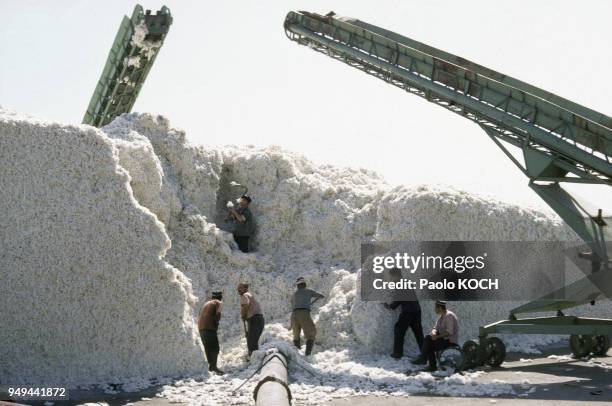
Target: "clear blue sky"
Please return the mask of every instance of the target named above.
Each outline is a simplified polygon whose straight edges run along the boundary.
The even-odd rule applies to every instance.
[[[143,6],[157,10],[164,3],[174,14],[174,24],[133,110],[165,114],[175,126],[185,129],[192,143],[277,145],[303,153],[317,162],[366,167],[378,171],[394,184],[447,183],[462,189],[493,195],[507,201],[543,205],[527,186],[527,181],[475,124],[287,40],[281,26],[288,10],[298,9],[356,17],[467,58],[516,77],[608,114],[612,113],[610,80],[612,28],[612,1],[426,1],[394,0],[218,1],[142,1]],[[63,122],[80,122],[99,76],[122,15],[131,13],[134,2],[122,0],[100,1],[52,1],[0,0],[0,106]],[[594,202],[602,192],[591,188],[581,193]]]

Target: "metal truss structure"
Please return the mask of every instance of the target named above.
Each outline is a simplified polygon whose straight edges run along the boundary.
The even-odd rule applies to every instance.
[[[150,10],[144,11],[141,5],[136,5],[130,18],[124,16],[108,56],[105,66],[91,99],[83,119],[83,123],[101,127],[109,123],[119,115],[130,112],[137,98],[143,84],[154,62],[172,22],[170,10],[165,6],[152,15]],[[134,34],[140,35],[135,31],[146,27],[146,34],[141,38],[136,39]]]
[[[500,340],[487,339],[487,334],[498,333],[543,334],[562,331],[573,335],[572,348],[575,353],[591,350],[598,344],[601,351],[602,334],[612,334],[612,320],[571,317],[563,315],[562,310],[593,301],[602,297],[612,298],[612,265],[606,240],[612,240],[612,232],[608,225],[612,218],[604,215],[601,209],[596,213],[589,213],[560,183],[574,183],[612,186],[612,118],[521,81],[462,58],[356,19],[338,17],[332,12],[326,15],[302,11],[288,13],[283,27],[289,39],[425,99],[476,123],[529,179],[529,186],[587,243],[590,250],[582,256],[592,263],[592,273],[564,288],[564,300],[552,300],[550,295],[514,309],[508,319],[480,328],[480,345],[469,344],[479,360],[495,359],[499,362]],[[516,314],[556,310],[557,316],[516,320]],[[523,163],[509,151],[508,146],[518,147],[523,153]]]

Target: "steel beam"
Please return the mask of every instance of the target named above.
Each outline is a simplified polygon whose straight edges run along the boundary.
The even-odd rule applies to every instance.
[[[564,335],[568,334],[593,335],[612,335],[612,320],[608,319],[584,318],[569,316],[558,316],[554,317],[545,317],[522,319],[508,320],[504,320],[480,327],[479,336],[484,337],[490,334],[555,334]]]
[[[604,125],[611,122],[608,117],[585,108],[578,108],[576,104],[525,84],[525,88],[516,88],[504,82],[497,81],[500,74],[482,67],[476,73],[467,69],[473,65],[458,57],[451,58],[456,64],[440,58],[447,53],[431,55],[421,50],[434,49],[424,45],[417,50],[396,39],[406,38],[356,20],[317,15],[305,12],[290,12],[285,21],[285,29],[290,39],[319,51],[359,69],[438,104],[479,123],[486,123],[503,129],[500,135],[518,140],[520,145],[528,145],[540,149],[556,161],[573,166],[571,172],[583,174],[585,178],[597,177],[600,181],[611,184],[612,168],[608,154],[612,153],[612,130]],[[511,84],[517,86],[522,82],[512,79]],[[561,103],[563,107],[556,105],[552,101]],[[466,66],[461,65],[458,61],[464,61]],[[494,78],[486,76],[489,71]],[[579,116],[584,113],[588,118]]]

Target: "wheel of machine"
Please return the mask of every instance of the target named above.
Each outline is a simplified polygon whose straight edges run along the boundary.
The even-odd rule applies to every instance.
[[[585,357],[589,355],[593,349],[593,345],[594,341],[592,335],[570,335],[570,347],[575,357],[580,358]]]
[[[610,348],[610,338],[606,335],[597,335],[592,337],[593,345],[592,351],[594,355],[599,356],[605,356]]]
[[[490,337],[485,339],[483,344],[484,348],[485,356],[485,363],[492,367],[498,367],[504,362],[506,354],[506,349],[505,345],[502,340],[497,337]]]
[[[464,344],[462,348],[463,358],[463,364],[461,369],[467,369],[475,367],[481,365],[484,359],[483,354],[483,348],[476,341],[472,340],[467,340]]]

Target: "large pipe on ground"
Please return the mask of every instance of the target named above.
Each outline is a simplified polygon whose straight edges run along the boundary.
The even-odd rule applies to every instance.
[[[261,374],[262,378],[255,387],[254,392],[255,406],[290,406],[292,397],[288,384],[288,366],[287,357],[275,347],[267,351],[262,363]]]

